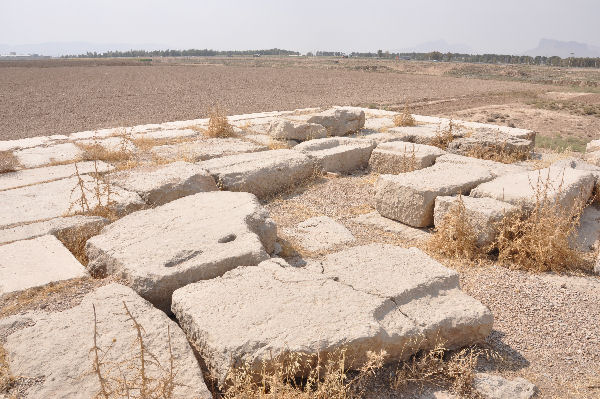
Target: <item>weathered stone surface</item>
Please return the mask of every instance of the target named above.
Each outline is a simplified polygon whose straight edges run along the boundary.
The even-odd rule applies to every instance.
[[[387,117],[378,117],[376,118],[367,118],[365,122],[364,128],[367,129],[377,130],[391,128],[395,126],[394,123],[393,118]]]
[[[88,216],[76,215],[78,216],[60,217],[46,221],[17,226],[12,228],[0,229],[0,245],[16,241],[30,239],[46,235],[56,235],[66,230],[79,229],[99,230],[103,226],[109,223],[108,219],[97,216]]]
[[[194,340],[206,346],[210,363],[215,364],[219,381],[224,379],[232,361],[243,360],[254,361],[258,368],[261,360],[268,361],[273,356],[286,351],[319,354],[325,357],[337,348],[345,347],[352,367],[362,363],[366,351],[385,348],[391,361],[405,358],[419,349],[429,347],[438,339],[447,339],[450,347],[469,344],[483,339],[491,330],[493,318],[487,307],[458,290],[458,275],[433,260],[419,250],[375,244],[351,249],[327,256],[322,263],[322,273],[291,267],[282,260],[274,259],[262,263],[256,267],[240,267],[219,278],[195,283],[174,291],[172,309],[183,329]]]
[[[586,153],[591,152],[600,151],[600,140],[593,140],[586,144]]]
[[[431,167],[398,175],[381,175],[376,184],[376,209],[381,215],[415,227],[426,227],[433,224],[434,201],[437,196],[447,196],[461,193],[465,195],[476,186],[493,178],[487,169],[475,167],[457,166],[451,169],[437,164]]]
[[[380,144],[373,150],[369,161],[369,165],[373,171],[383,174],[397,174],[425,168],[434,164],[436,158],[447,153],[437,147],[426,145],[394,141]]]
[[[103,149],[107,151],[114,152],[118,152],[131,153],[137,150],[137,148],[128,138],[124,136],[118,137],[111,137],[105,138],[91,139],[81,140],[74,143],[80,146],[84,150],[90,146],[94,147],[98,146]]]
[[[416,228],[382,216],[376,211],[358,216],[350,220],[356,223],[370,225],[382,230],[385,231],[398,234],[402,239],[408,242],[416,242],[424,240],[430,237],[431,234],[425,229]]]
[[[86,250],[89,260],[88,268],[95,273],[106,273],[116,274],[123,278],[135,291],[161,309],[168,311],[171,301],[171,294],[175,289],[199,280],[214,278],[240,265],[255,265],[268,258],[276,240],[276,226],[254,195],[247,193],[219,192],[207,192],[184,197],[153,209],[133,213],[105,227],[100,234],[87,241]]]
[[[455,125],[471,130],[475,130],[477,132],[489,132],[502,134],[511,136],[517,138],[528,140],[535,141],[536,132],[531,130],[518,128],[512,128],[508,126],[503,126],[476,122],[464,121],[456,120],[458,121],[454,121]]]
[[[82,178],[84,192],[83,196],[77,177],[58,180],[52,182],[8,190],[0,191],[0,204],[7,207],[10,212],[0,212],[0,228],[5,228],[11,225],[41,221],[63,216],[82,211],[80,198],[85,197],[91,209],[99,203],[96,196],[96,180],[85,174]],[[138,195],[115,186],[111,186],[111,205],[117,213],[123,214],[145,205]],[[101,205],[106,206],[108,197],[105,191],[105,186],[101,184],[101,192],[100,199]]]
[[[301,181],[311,178],[315,172],[315,160],[309,156],[299,151],[284,149],[234,155],[201,162],[197,164],[209,172],[223,189],[231,191],[246,191],[262,197],[276,193]]]
[[[351,232],[342,224],[327,216],[318,216],[306,220],[301,223],[294,229],[286,230],[286,233],[298,239],[300,245],[306,250],[315,252],[329,249],[341,244],[353,241],[355,239]]]
[[[266,147],[249,141],[236,138],[202,138],[195,141],[178,143],[176,144],[156,146],[152,149],[152,153],[159,157],[171,160],[185,160],[191,162],[197,162],[213,158],[258,151],[262,151],[267,149]]]
[[[43,166],[55,162],[73,162],[77,160],[82,156],[83,152],[78,146],[72,143],[64,143],[62,144],[56,144],[43,147],[35,147],[23,149],[15,152],[14,153],[23,167],[32,168]]]
[[[437,164],[444,164],[448,168],[454,168],[455,166],[459,166],[483,168],[487,169],[494,177],[496,177],[508,174],[519,173],[529,171],[524,165],[506,164],[489,160],[485,160],[476,158],[453,154],[446,154],[437,158],[435,162]]]
[[[294,140],[283,140],[275,139],[267,134],[252,134],[244,136],[246,139],[256,143],[262,146],[273,149],[279,148],[280,149],[287,147],[287,148],[291,148],[297,145],[299,143]]]
[[[448,152],[469,156],[472,152],[482,148],[490,151],[494,151],[525,156],[533,149],[534,142],[530,140],[514,137],[510,135],[497,132],[492,132],[487,131],[483,132],[476,132],[469,136],[455,139],[448,146]]]
[[[533,171],[501,176],[489,182],[480,185],[471,192],[472,197],[488,197],[530,209],[536,204],[536,192],[546,196],[551,201],[558,201],[565,207],[570,207],[579,195],[584,196],[586,201],[590,196],[596,180],[592,172],[568,168],[552,167]]]
[[[371,153],[375,145],[372,141],[368,140],[357,139],[341,137],[332,137],[321,139],[308,141],[295,146],[294,150],[303,152],[317,159],[320,165],[324,171],[341,173],[350,172],[357,169],[365,168],[368,164]]]
[[[133,134],[131,138],[137,139],[158,140],[165,139],[169,139],[184,138],[189,137],[200,136],[202,133],[197,130],[189,129],[165,129]]]
[[[53,141],[50,137],[46,136],[39,136],[35,137],[13,140],[0,141],[0,151],[9,151],[26,148],[36,147],[48,144]]]
[[[65,165],[60,165],[38,168],[21,170],[13,172],[0,174],[0,191],[50,181],[71,177],[76,175],[76,168],[75,164],[69,164]],[[98,172],[103,173],[112,170],[114,167],[102,161],[97,161],[95,166],[93,162],[80,162],[76,164],[80,175]]]
[[[477,240],[477,244],[482,247],[492,244],[496,237],[497,233],[497,224],[506,216],[518,210],[517,206],[491,198],[475,198],[462,196],[462,200],[464,205],[464,212],[466,220],[470,225],[476,234]],[[443,221],[447,213],[457,207],[459,203],[457,196],[438,196],[435,201],[434,216],[434,225],[439,226]]]
[[[320,124],[312,123],[308,123],[297,121],[280,119],[272,122],[269,127],[268,134],[276,139],[289,140],[287,139],[302,141],[323,138],[327,136],[327,131],[325,127]]]
[[[405,141],[415,143],[428,145],[438,135],[439,127],[434,125],[417,125],[419,126],[406,127],[408,126],[390,128],[386,132],[394,135],[401,138],[401,141]]]
[[[213,177],[208,174],[208,172],[197,165],[185,162],[176,162],[167,165],[138,168],[125,171],[110,175],[110,181],[114,184],[122,188],[132,192],[136,192],[147,204],[154,205],[161,205],[179,198],[201,192],[214,191],[218,190]]]
[[[585,252],[589,252],[594,250],[597,248],[600,237],[600,210],[592,205],[585,208],[580,218],[578,226],[572,239],[572,245],[579,250]]]
[[[501,376],[484,373],[476,373],[473,380],[473,387],[477,393],[485,399],[532,399],[536,394],[536,386],[525,379],[519,377],[509,380]]]
[[[584,157],[586,161],[594,165],[599,166],[600,166],[600,151],[595,151],[593,152],[588,152],[584,154]]]
[[[203,380],[200,367],[182,330],[162,312],[154,308],[129,288],[118,284],[112,284],[102,287],[84,297],[80,305],[62,312],[29,314],[23,317],[29,326],[10,333],[4,346],[8,353],[9,367],[14,374],[26,376],[36,381],[26,390],[25,398],[90,398],[102,396],[98,375],[94,371],[94,331],[100,352],[101,365],[100,370],[110,388],[115,388],[115,380],[125,376],[131,385],[139,386],[140,364],[136,329],[125,308],[124,304],[141,327],[146,359],[145,372],[150,381],[165,378],[170,371],[171,351],[173,360],[174,384],[173,398],[212,398]]]
[[[24,290],[35,287],[43,286],[51,283],[88,276],[86,270],[63,245],[55,236],[47,235],[30,240],[20,241],[0,246],[0,295]]]
[[[359,109],[350,107],[340,107],[327,110],[312,116],[307,119],[306,122],[315,124],[319,124],[325,127],[329,136],[342,136],[360,129],[364,127],[365,121],[365,112]]]
[[[405,135],[397,134],[390,132],[381,133],[373,130],[361,129],[358,133],[349,135],[346,137],[353,138],[366,139],[372,141],[376,144],[395,141],[400,141],[409,142]]]

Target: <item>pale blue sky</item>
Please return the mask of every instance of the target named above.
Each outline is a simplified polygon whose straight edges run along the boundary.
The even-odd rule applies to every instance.
[[[0,43],[9,45],[50,42],[130,43],[135,44],[152,43],[177,48],[250,49],[277,47],[303,51],[318,50],[363,51],[380,49],[393,50],[409,48],[421,43],[442,39],[449,43],[464,44],[476,52],[518,53],[536,46],[540,38],[578,41],[600,46],[600,0],[415,0],[407,1],[305,0],[299,1],[255,0],[251,1],[229,0],[0,0]]]

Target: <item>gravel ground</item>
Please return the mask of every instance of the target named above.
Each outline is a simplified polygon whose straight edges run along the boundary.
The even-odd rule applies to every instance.
[[[436,111],[440,106],[463,109],[493,103],[503,103],[529,92],[548,91],[551,87],[510,81],[472,79],[409,73],[399,71],[373,72],[344,68],[327,69],[328,65],[310,66],[272,66],[268,63],[223,65],[193,64],[161,64],[146,66],[88,62],[57,60],[55,65],[51,62],[23,64],[28,66],[18,67],[13,63],[0,64],[0,140],[66,133],[103,128],[199,118],[204,117],[214,104],[220,104],[231,114],[235,114],[331,105],[390,105],[416,102],[422,104],[414,109],[425,114],[430,106]]]

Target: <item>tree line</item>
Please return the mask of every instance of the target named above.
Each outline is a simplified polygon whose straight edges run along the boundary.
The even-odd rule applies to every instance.
[[[64,58],[109,58],[132,57],[169,57],[202,56],[232,56],[255,55],[282,55],[286,56],[293,55],[300,55],[300,52],[274,48],[275,49],[251,50],[235,50],[221,51],[209,49],[198,49],[176,50],[166,49],[168,50],[139,50],[117,51],[95,52],[88,52],[84,54],[61,56]]]

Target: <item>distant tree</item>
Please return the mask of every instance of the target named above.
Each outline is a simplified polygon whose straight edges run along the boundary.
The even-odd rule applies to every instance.
[[[377,51],[377,56],[380,58],[382,58],[383,54],[383,52],[381,49]]]

